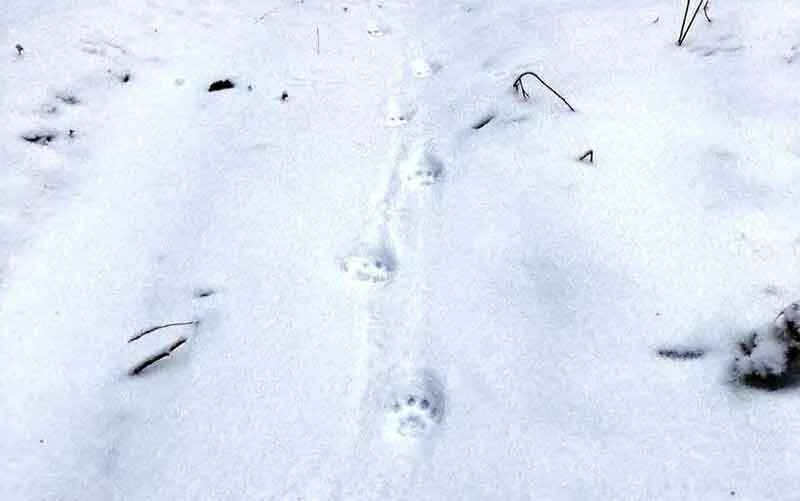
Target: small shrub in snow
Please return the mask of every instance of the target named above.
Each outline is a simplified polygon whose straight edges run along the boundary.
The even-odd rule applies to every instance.
[[[798,356],[800,352],[800,303],[795,302],[783,309],[773,322],[749,334],[738,346],[738,353],[734,361],[733,368],[734,374],[739,381],[749,386],[773,390],[779,389],[791,384],[797,380],[798,372]]]

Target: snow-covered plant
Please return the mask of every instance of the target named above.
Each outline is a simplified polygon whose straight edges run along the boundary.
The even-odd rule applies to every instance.
[[[784,387],[795,379],[799,372],[800,338],[800,302],[795,302],[783,309],[774,321],[750,333],[746,339],[739,343],[738,348],[739,352],[734,360],[733,369],[736,378],[746,385],[773,390]]]

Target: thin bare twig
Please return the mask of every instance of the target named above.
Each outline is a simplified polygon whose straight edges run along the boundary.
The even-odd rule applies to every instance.
[[[712,19],[709,16],[708,12],[708,8],[709,0],[706,0],[705,4],[703,7],[703,12],[706,19],[708,23],[712,23]]]
[[[129,339],[128,342],[129,343],[133,342],[148,334],[161,329],[177,326],[183,326],[194,325],[199,322],[195,320],[196,321],[182,322],[170,323],[156,326],[145,329],[139,332]]]
[[[691,360],[701,358],[706,354],[706,349],[698,347],[694,348],[682,347],[665,347],[657,350],[658,355],[665,358],[675,360]]]
[[[681,25],[677,44],[680,45],[682,42],[684,30],[690,4],[690,0],[687,0],[686,6]]]
[[[687,16],[691,0],[687,0],[687,3],[681,27],[681,32],[678,39],[677,43],[678,47],[682,45],[693,23],[703,4],[702,0],[698,4],[688,24],[689,25],[685,25]],[[686,30],[684,32],[684,25]]]
[[[523,100],[527,100],[529,96],[523,85],[522,78],[528,75],[533,76],[545,87],[558,97],[572,112],[576,111],[565,98],[545,82],[535,73],[531,71],[527,71],[518,76],[513,85],[515,91],[521,94]]]
[[[152,355],[133,367],[129,373],[132,377],[141,373],[146,368],[155,363],[171,355],[173,351],[187,342],[187,337],[181,337],[163,350]]]
[[[583,155],[579,157],[579,161],[583,161],[588,158],[589,163],[593,163],[593,150],[591,149],[587,151],[583,154]]]
[[[479,121],[472,125],[472,129],[477,130],[481,129],[489,123],[495,118],[493,114],[488,114],[481,118]]]

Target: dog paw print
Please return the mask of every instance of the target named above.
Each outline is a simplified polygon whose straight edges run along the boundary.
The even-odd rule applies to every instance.
[[[383,259],[377,256],[369,255],[353,255],[345,259],[343,267],[345,272],[354,280],[364,282],[379,283],[388,281],[392,271],[392,267]]]
[[[417,159],[406,166],[404,178],[407,184],[413,187],[428,187],[438,182],[442,176],[444,171],[444,167],[441,161],[437,158],[431,155],[426,154]]]
[[[439,422],[441,414],[439,403],[432,395],[410,393],[394,401],[390,410],[393,430],[400,436],[412,438],[420,438],[429,435]]]

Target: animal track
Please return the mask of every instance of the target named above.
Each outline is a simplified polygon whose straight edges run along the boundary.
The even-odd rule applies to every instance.
[[[441,69],[441,64],[434,62],[428,62],[427,60],[420,58],[415,58],[410,63],[410,68],[413,75],[414,76],[421,79],[429,77]]]
[[[444,407],[444,398],[440,383],[428,372],[424,372],[405,384],[393,394],[388,416],[389,431],[401,437],[410,438],[421,438],[429,436],[441,421],[443,417]]]
[[[387,248],[378,246],[362,246],[350,254],[343,262],[343,269],[353,280],[361,282],[381,283],[388,281],[391,277],[395,269],[395,260],[392,254]]]
[[[46,128],[30,130],[21,135],[21,137],[24,141],[45,146],[48,145],[59,136],[59,132],[54,129]]]
[[[420,188],[427,187],[433,185],[442,177],[444,169],[443,163],[439,159],[433,155],[428,153],[419,153],[405,165],[402,178],[404,182],[410,186]]]
[[[387,116],[385,123],[387,127],[397,127],[405,125],[412,119],[416,112],[414,106],[403,97],[401,96],[391,98],[386,107]]]
[[[366,30],[368,34],[374,37],[381,37],[391,32],[390,28],[384,25],[376,24],[370,24]]]
[[[388,281],[390,277],[391,269],[381,260],[373,256],[350,256],[345,260],[344,267],[345,271],[355,280],[376,283]]]
[[[413,116],[413,112],[392,108],[390,108],[387,114],[386,123],[387,127],[397,127],[402,126],[408,123]]]

